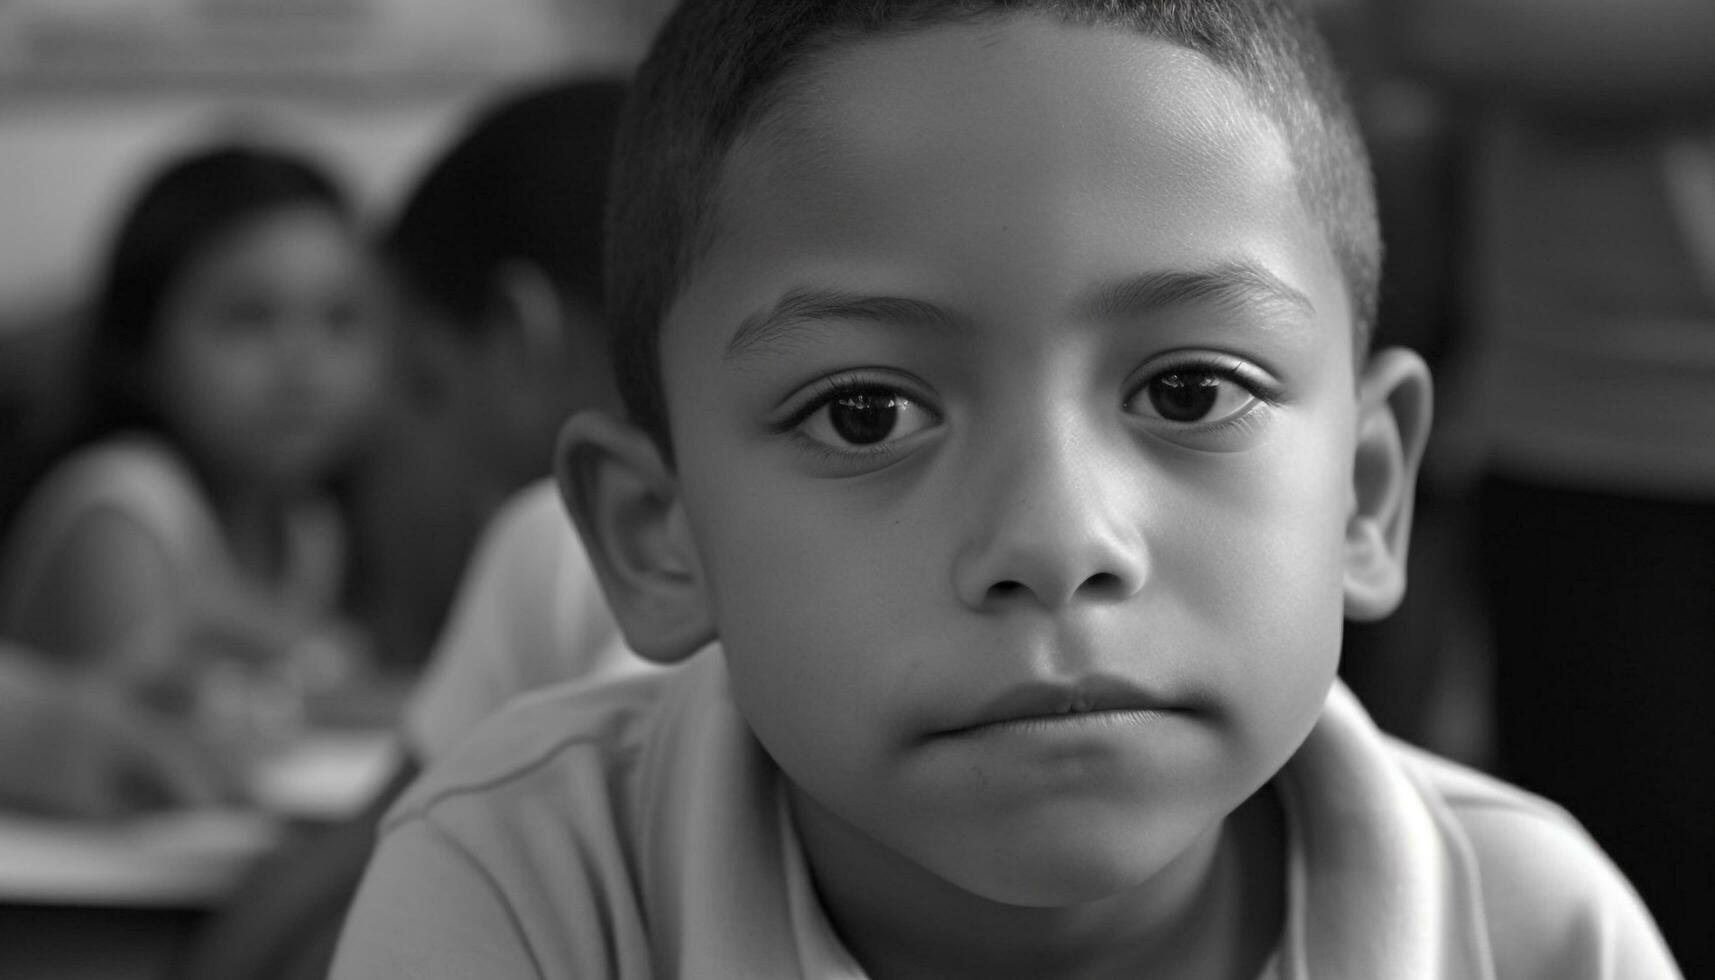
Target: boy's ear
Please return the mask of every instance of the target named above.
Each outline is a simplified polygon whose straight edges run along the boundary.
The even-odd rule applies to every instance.
[[[540,267],[526,260],[515,259],[500,265],[494,276],[491,296],[493,325],[509,348],[519,354],[524,364],[557,364],[564,348],[566,327],[564,305],[554,284]]]
[[[704,575],[674,478],[653,441],[644,432],[601,411],[585,411],[573,416],[561,430],[555,457],[556,474],[562,497],[573,518],[610,605],[631,648],[646,659],[667,664],[681,660],[716,638]]]
[[[1416,477],[1429,433],[1432,414],[1432,386],[1427,366],[1414,352],[1401,348],[1389,348],[1373,354],[1358,380],[1359,415],[1353,472],[1352,510],[1346,528],[1345,567],[1345,615],[1352,620],[1378,620],[1392,613],[1404,596]]]

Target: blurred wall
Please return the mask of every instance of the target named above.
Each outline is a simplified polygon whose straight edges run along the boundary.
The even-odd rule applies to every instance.
[[[149,0],[0,0],[0,330],[54,319],[81,296],[97,266],[118,208],[154,162],[204,137],[254,130],[304,146],[340,175],[372,213],[384,213],[433,151],[474,105],[511,82],[560,70],[622,71],[636,60],[671,0]]]
[[[351,99],[260,97],[234,100],[212,93],[182,91],[147,94],[107,93],[13,97],[0,102],[0,327],[50,312],[78,298],[96,267],[118,209],[147,170],[158,160],[206,136],[253,131],[305,145],[345,179],[360,201],[372,209],[385,209],[430,152],[452,131],[477,94]]]

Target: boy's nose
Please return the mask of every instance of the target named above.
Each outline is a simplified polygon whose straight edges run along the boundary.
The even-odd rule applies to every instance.
[[[1061,440],[1032,452],[1008,453],[1008,460],[990,470],[971,511],[971,532],[956,555],[953,572],[956,595],[965,606],[978,611],[998,611],[1024,604],[1055,611],[1077,601],[1114,602],[1140,592],[1148,572],[1148,554],[1135,506],[1136,478],[1123,449]]]

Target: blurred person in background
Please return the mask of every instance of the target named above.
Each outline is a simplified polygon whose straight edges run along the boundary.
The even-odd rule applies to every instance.
[[[619,409],[605,338],[600,256],[610,150],[626,88],[618,80],[586,79],[537,88],[493,105],[432,169],[399,217],[387,242],[417,324],[418,373],[444,395],[438,406],[462,451],[457,458],[484,461],[483,504],[500,492],[511,495],[490,516],[459,579],[460,585],[423,680],[405,709],[405,744],[418,759],[435,758],[510,697],[549,683],[644,666],[625,647],[548,471],[558,427],[573,413],[586,408]]]
[[[360,653],[335,613],[344,560],[343,528],[322,486],[371,417],[384,360],[384,325],[376,313],[371,263],[344,195],[321,169],[292,153],[237,145],[199,150],[170,163],[148,180],[119,223],[81,354],[78,421],[66,448],[35,482],[0,551],[0,633],[51,660],[80,704],[85,689],[181,731],[239,771],[245,759],[289,735],[306,690],[341,683]],[[84,779],[75,758],[53,778]],[[43,741],[58,738],[47,713]],[[165,797],[155,804],[203,802]]]
[[[545,83],[502,97],[479,112],[409,194],[383,241],[402,313],[399,347],[410,398],[396,408],[388,438],[357,481],[356,496],[373,548],[364,584],[395,644],[422,643],[433,651],[422,679],[405,706],[402,724],[406,763],[363,815],[290,844],[259,867],[174,974],[189,980],[303,980],[325,976],[342,919],[371,850],[378,818],[408,781],[509,698],[554,682],[645,668],[625,647],[548,472],[558,427],[575,411],[596,406],[617,411],[618,397],[606,349],[600,262],[608,164],[625,86],[614,79],[584,78]],[[445,630],[435,637],[448,595],[455,592]]]
[[[1474,126],[1466,256],[1471,343],[1462,356],[1475,402],[1451,413],[1467,419],[1479,514],[1478,554],[1486,588],[1494,657],[1496,752],[1504,775],[1569,807],[1638,886],[1688,976],[1715,976],[1715,942],[1707,923],[1715,901],[1715,754],[1708,749],[1707,706],[1715,694],[1715,354],[1715,4],[1696,0],[1377,0],[1417,67],[1470,109]]]
[[[559,423],[579,408],[617,403],[600,322],[600,229],[609,145],[623,90],[621,82],[594,79],[541,86],[490,104],[426,172],[382,237],[382,250],[398,292],[401,390],[374,452],[354,483],[358,519],[356,603],[388,662],[421,664],[437,639],[480,530],[510,496],[547,473]]]

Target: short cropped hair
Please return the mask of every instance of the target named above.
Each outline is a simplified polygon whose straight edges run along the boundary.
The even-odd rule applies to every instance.
[[[482,329],[493,295],[495,277],[509,261],[526,260],[544,272],[565,299],[599,315],[602,310],[602,228],[613,139],[625,92],[624,82],[602,78],[580,78],[548,83],[506,96],[479,112],[462,137],[429,168],[382,237],[382,253],[410,296],[447,316],[455,329],[470,334]]]
[[[1033,13],[1077,24],[1112,27],[1158,38],[1200,53],[1241,82],[1254,104],[1281,128],[1295,165],[1300,195],[1332,246],[1351,297],[1355,348],[1363,357],[1376,307],[1381,251],[1373,183],[1361,137],[1325,44],[1305,16],[1286,0],[685,0],[667,21],[637,76],[620,124],[610,193],[605,274],[614,365],[629,416],[671,454],[659,360],[659,332],[664,313],[684,288],[714,235],[715,194],[727,157],[737,141],[776,105],[783,85],[819,54],[867,38],[895,36],[928,27]]]

